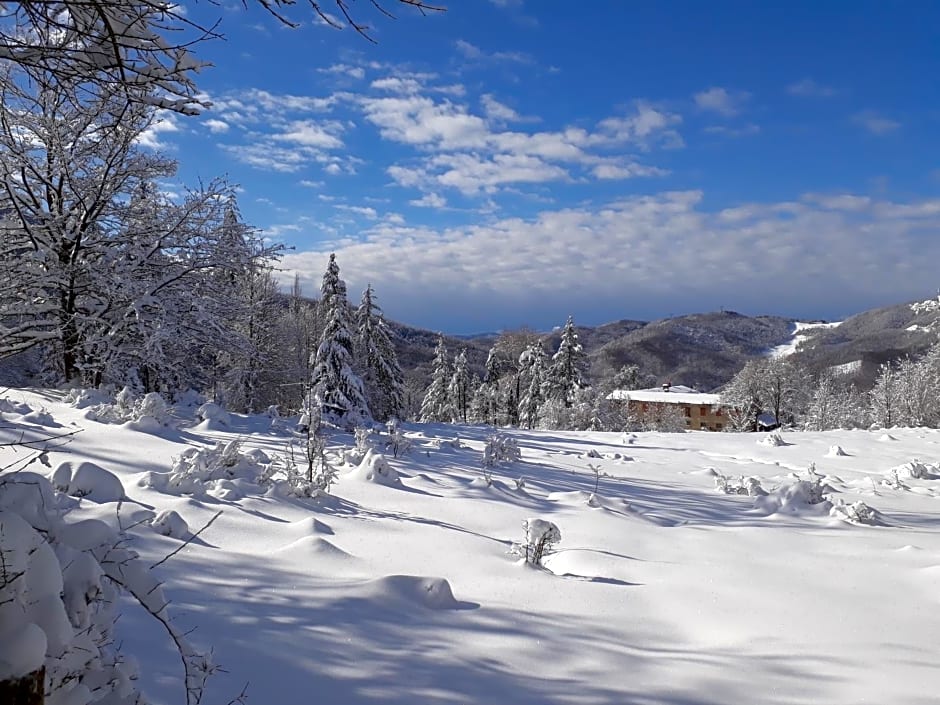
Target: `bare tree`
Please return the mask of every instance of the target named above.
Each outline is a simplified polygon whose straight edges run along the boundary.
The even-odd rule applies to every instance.
[[[184,6],[161,0],[22,0],[0,4],[0,60],[47,73],[66,83],[81,83],[93,80],[121,87],[134,100],[183,114],[196,114],[207,105],[199,96],[193,75],[206,65],[193,54],[193,49],[206,40],[222,38],[219,18],[210,24],[202,24],[187,17]],[[323,2],[308,0],[309,9],[326,24],[336,27],[349,26],[372,42],[368,24],[352,15],[349,0],[334,0],[339,16],[329,13]],[[243,0],[243,4],[256,3],[287,26],[297,26],[298,22],[290,17],[297,0]],[[422,13],[444,10],[421,0],[393,0],[397,4],[407,6]],[[380,0],[369,0],[372,6],[381,16],[395,17]]]

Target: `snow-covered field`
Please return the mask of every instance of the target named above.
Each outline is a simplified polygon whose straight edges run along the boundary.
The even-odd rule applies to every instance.
[[[624,434],[509,431],[522,448],[522,460],[496,469],[492,486],[481,480],[480,464],[487,429],[441,425],[407,425],[413,448],[403,457],[343,464],[331,496],[318,500],[289,497],[280,483],[257,485],[258,473],[232,471],[236,478],[188,483],[186,495],[168,478],[172,462],[187,449],[238,439],[244,452],[256,447],[271,457],[281,454],[290,435],[290,420],[222,415],[204,422],[179,412],[171,429],[146,423],[109,424],[88,420],[88,410],[65,405],[58,393],[10,391],[6,397],[26,405],[4,412],[3,439],[81,429],[65,449],[49,453],[50,468],[28,468],[51,476],[62,463],[93,462],[118,477],[128,498],[119,506],[125,517],[175,510],[193,532],[223,510],[209,529],[158,568],[176,622],[226,670],[211,679],[205,703],[226,704],[247,686],[247,702],[261,705],[474,703],[587,704],[936,703],[940,687],[936,642],[940,629],[940,469],[940,431],[926,428],[812,433],[753,434]],[[124,651],[140,659],[144,690],[156,704],[184,702],[179,661],[160,626],[129,600],[117,627]],[[563,537],[541,570],[523,565],[508,550],[523,537],[522,521],[535,516],[556,523]],[[130,530],[131,545],[150,565],[180,546],[187,528],[144,521]],[[114,523],[117,513],[98,478],[66,521],[94,518]],[[716,476],[757,477],[766,496],[728,495],[716,490]],[[863,502],[874,510],[870,525],[844,520],[852,508],[805,503],[816,486],[835,504]],[[352,436],[335,433],[328,447],[336,462],[355,446]],[[24,457],[3,447],[2,464]],[[595,496],[592,464],[603,473]],[[370,443],[380,451],[385,437],[375,433]]]

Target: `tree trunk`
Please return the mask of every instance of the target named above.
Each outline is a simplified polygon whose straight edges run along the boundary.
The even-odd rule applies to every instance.
[[[41,668],[23,677],[0,681],[0,702],[4,705],[44,705],[44,695],[45,667]]]

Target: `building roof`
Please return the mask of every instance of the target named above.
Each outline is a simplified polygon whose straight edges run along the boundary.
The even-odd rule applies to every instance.
[[[662,387],[639,390],[615,390],[608,395],[607,399],[616,400],[661,403],[668,403],[716,406],[720,404],[720,394],[703,393],[683,385],[668,386],[668,391]]]

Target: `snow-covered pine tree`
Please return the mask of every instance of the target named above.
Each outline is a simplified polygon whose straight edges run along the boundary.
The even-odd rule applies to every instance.
[[[459,420],[465,423],[467,422],[473,384],[473,378],[470,372],[465,350],[461,350],[454,358],[453,371],[449,385],[448,394],[451,401],[452,409],[455,420]]]
[[[318,347],[311,360],[313,395],[321,401],[323,413],[345,423],[358,424],[371,417],[363,391],[362,381],[352,369],[354,345],[346,296],[346,286],[339,274],[339,268],[335,260],[335,254],[331,254],[321,285],[321,305],[325,307],[327,322]]]
[[[544,390],[546,379],[545,355],[540,343],[536,343],[529,346],[522,354],[519,361],[519,373],[527,383],[525,390],[519,403],[520,422],[530,429],[537,427],[541,408],[544,402]]]
[[[273,389],[278,381],[271,368],[276,348],[280,343],[275,332],[278,313],[277,286],[271,274],[266,249],[254,229],[242,222],[233,195],[226,208],[217,245],[228,257],[228,264],[213,273],[221,290],[226,293],[227,308],[222,314],[224,325],[231,335],[224,345],[218,349],[214,374],[220,399],[227,408],[251,412],[276,403]]]
[[[422,422],[451,422],[453,418],[453,412],[449,393],[449,388],[452,372],[447,350],[443,335],[439,335],[432,367],[432,380],[425,394],[421,407],[420,418]]]
[[[562,403],[566,409],[570,407],[578,389],[583,388],[583,381],[585,362],[585,355],[573,323],[573,317],[569,316],[563,330],[558,349],[552,359],[547,378],[548,397]]]
[[[394,346],[391,341],[388,327],[370,283],[363,293],[357,316],[359,360],[369,407],[377,420],[383,421],[399,417],[404,405],[404,383]]]
[[[475,391],[471,404],[471,420],[476,423],[482,423],[495,426],[501,424],[500,413],[500,379],[503,367],[503,363],[496,346],[492,346],[489,352],[485,366],[484,379]]]

